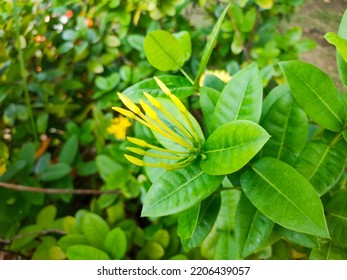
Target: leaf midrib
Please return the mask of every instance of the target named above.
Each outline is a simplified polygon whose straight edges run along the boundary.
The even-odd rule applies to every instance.
[[[281,195],[298,210],[299,210],[299,212],[303,214],[303,216],[307,217],[316,227],[318,225],[301,209],[291,200],[283,193],[270,181],[264,176],[253,166],[252,165],[252,169],[266,182],[272,187]]]
[[[338,121],[342,126],[343,124],[343,122],[335,112],[330,107],[325,101],[325,100],[321,98],[318,94],[309,84],[293,71],[292,73],[312,91],[312,92],[330,112],[333,116],[335,116]]]
[[[257,142],[260,140],[258,139],[254,139],[254,140],[239,144],[239,145],[229,147],[225,148],[218,149],[214,150],[208,150],[204,152],[206,154],[211,153],[215,153],[222,152],[235,149],[251,144],[255,143],[253,142]]]

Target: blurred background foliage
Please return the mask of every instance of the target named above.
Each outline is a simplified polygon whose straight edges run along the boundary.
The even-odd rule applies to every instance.
[[[183,66],[187,73],[195,74],[211,30],[227,1],[145,0],[112,0],[92,1],[64,0],[8,1],[0,0],[0,233],[0,257],[10,259],[164,259],[225,258],[222,245],[208,240],[200,247],[185,251],[177,234],[177,218],[173,216],[153,220],[140,218],[141,201],[149,186],[147,175],[124,159],[125,135],[135,135],[141,139],[152,138],[148,131],[113,113],[110,107],[121,105],[115,93],[154,75],[161,75],[146,60],[143,47],[144,38],[150,31],[161,29],[171,32],[188,31],[192,41],[192,58]],[[244,63],[256,61],[262,70],[264,88],[270,89],[283,79],[278,67],[278,61],[298,58],[299,53],[315,48],[315,42],[301,39],[301,27],[287,28],[291,16],[304,1],[300,0],[235,0],[228,12],[209,63],[209,69],[226,69],[229,75],[236,73]],[[257,258],[277,257],[264,251]],[[285,242],[280,245],[285,256]]]

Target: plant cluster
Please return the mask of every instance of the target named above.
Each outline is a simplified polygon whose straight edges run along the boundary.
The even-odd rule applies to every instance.
[[[302,1],[233,1],[229,2],[168,0],[162,1],[110,0],[81,2],[57,1],[3,1],[0,6],[1,22],[0,87],[1,128],[0,154],[0,250],[9,258],[58,259],[152,259],[327,258],[345,258],[344,210],[346,175],[346,99],[338,91],[329,77],[314,66],[300,62],[277,62],[297,58],[300,52],[313,48],[314,42],[300,40],[300,27],[279,32],[280,19],[289,16]],[[330,33],[325,38],[338,48],[338,65],[342,81],[346,84],[345,14],[338,34]],[[190,17],[196,12],[197,6],[213,20],[207,25],[196,25]],[[218,72],[206,71],[209,60],[212,68],[227,70]],[[114,116],[111,107],[119,113]],[[168,71],[182,74],[171,75]]]

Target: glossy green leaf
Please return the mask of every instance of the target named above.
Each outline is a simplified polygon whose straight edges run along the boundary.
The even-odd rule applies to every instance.
[[[292,96],[287,92],[279,98],[274,103],[263,118],[262,123],[263,128],[272,136],[262,149],[262,155],[277,158],[289,164],[292,164],[305,146],[308,132],[308,121],[306,115],[302,109],[297,106],[292,97]]]
[[[74,246],[70,246],[67,250],[67,255],[70,260],[110,260],[109,256],[103,251],[94,247],[87,245],[72,245]]]
[[[311,235],[294,231],[284,228],[278,225],[276,225],[274,229],[274,231],[290,241],[301,246],[309,248],[315,248],[319,246],[318,239],[318,237],[316,236]]]
[[[185,211],[179,216],[178,225],[178,234],[181,238],[182,244],[186,250],[199,246],[209,233],[211,230],[215,222],[220,209],[221,201],[221,197],[218,193],[206,199],[200,204],[192,208]]]
[[[93,213],[86,213],[83,217],[81,227],[82,225],[83,234],[84,234],[91,245],[101,249],[104,248],[104,243],[108,233],[109,233],[110,229],[107,223],[99,216]]]
[[[328,238],[329,234],[324,216],[323,207],[319,197],[312,185],[299,173],[292,167],[282,161],[272,158],[262,158],[253,165],[252,168],[244,172],[241,177],[241,185],[247,197],[258,210],[275,222],[286,228],[291,229],[296,231]]]
[[[347,61],[347,40],[342,38],[338,35],[333,32],[329,32],[325,34],[324,37],[330,44],[335,45],[336,48],[346,63]]]
[[[42,228],[49,228],[53,223],[56,217],[57,210],[56,206],[52,205],[48,205],[41,210],[37,216],[36,220],[36,224],[42,226]]]
[[[245,195],[242,195],[238,205],[236,214],[235,231],[236,238],[238,245],[240,257],[241,256],[244,258],[257,251],[260,247],[269,237],[273,229],[274,223],[255,208],[248,199]]]
[[[223,176],[211,176],[205,173],[199,168],[197,164],[193,164],[184,169],[170,171],[166,171],[151,187],[145,198],[141,215],[155,217],[168,215],[180,212],[189,208],[195,205],[213,193],[219,186],[223,180]]]
[[[343,136],[346,142],[347,142],[347,130],[346,130],[343,132]]]
[[[208,159],[200,161],[200,165],[203,171],[212,175],[219,175],[232,173],[237,171],[243,167],[253,158],[269,139],[269,134],[259,125],[253,122],[245,120],[238,120],[226,124],[218,128],[208,137],[203,147],[204,153]]]
[[[254,122],[258,122],[261,114],[262,94],[262,81],[259,70],[256,63],[252,63],[237,73],[228,83],[224,88],[216,105],[212,120],[215,129],[224,124],[236,120],[249,120]]]
[[[337,89],[332,79],[322,71],[313,65],[304,62],[292,61],[287,62],[281,62],[280,65],[282,70],[291,90],[292,95],[298,104],[308,115],[311,118],[320,125],[325,128],[334,131],[341,131],[344,124],[346,116],[345,109],[341,100]]]
[[[64,144],[61,151],[59,155],[59,162],[64,163],[68,165],[71,165],[73,162],[77,154],[78,150],[78,139],[77,135],[72,135]]]
[[[151,32],[145,37],[144,44],[144,48],[147,59],[151,65],[161,71],[179,70],[183,66],[186,59],[185,50],[182,46],[179,40],[174,37],[173,35],[166,31],[160,30],[156,30]]]
[[[123,91],[123,94],[136,103],[139,103],[139,99],[145,99],[143,92],[148,92],[154,97],[162,97],[166,96],[158,86],[153,77],[139,82],[135,84]],[[191,83],[185,78],[180,76],[165,75],[163,76],[157,76],[170,90],[174,94],[181,99],[189,96],[194,93],[194,89]]]
[[[311,183],[320,196],[329,191],[337,182],[343,173],[345,167],[347,155],[347,143],[342,139],[333,146],[322,141],[312,141],[308,143],[298,158],[295,164],[295,168]]]
[[[216,42],[217,41],[221,26],[225,16],[230,6],[230,4],[228,4],[224,9],[220,15],[212,30],[208,41],[206,45],[200,61],[199,67],[196,75],[195,84],[196,85],[198,84],[201,76],[205,70],[207,64],[210,58],[212,51],[215,46]]]
[[[70,173],[71,169],[71,167],[65,163],[59,162],[58,163],[48,166],[42,173],[40,179],[42,181],[54,181],[62,178]]]
[[[326,206],[327,220],[328,226],[331,236],[331,244],[342,247],[347,249],[347,193],[345,192],[335,194],[332,198],[331,198]]]
[[[336,53],[336,58],[338,69],[339,74],[342,82],[343,82],[346,87],[347,85],[347,62],[344,60],[339,52]],[[342,17],[338,32],[338,34],[341,38],[346,39],[347,39],[347,10],[345,10],[343,17]]]
[[[326,243],[324,244],[320,244],[319,248],[314,248],[311,252],[309,259],[312,260],[346,260],[347,258],[347,250],[343,248],[334,245],[330,243]]]
[[[127,248],[127,238],[125,233],[122,229],[118,228],[115,228],[108,233],[106,237],[104,245],[106,249],[110,256],[114,259],[120,259],[124,258]]]

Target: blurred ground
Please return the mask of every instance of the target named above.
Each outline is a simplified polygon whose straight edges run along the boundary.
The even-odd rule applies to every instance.
[[[340,21],[343,14],[347,7],[347,0],[307,0],[304,5],[300,7],[298,11],[292,19],[292,25],[300,25],[303,30],[303,37],[312,39],[317,42],[317,48],[313,51],[301,54],[301,59],[317,66],[330,75],[336,82],[340,88],[342,88],[336,67],[335,47],[327,43],[323,37],[329,30],[337,33]]]

